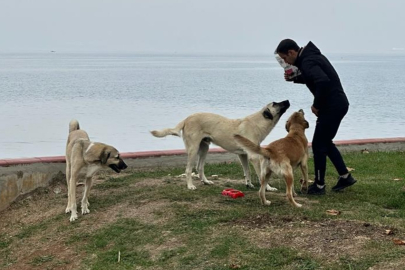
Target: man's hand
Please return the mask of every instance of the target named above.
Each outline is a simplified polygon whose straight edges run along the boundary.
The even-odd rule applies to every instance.
[[[316,115],[317,117],[318,115],[319,110],[313,106],[311,106],[311,109],[312,113]]]
[[[285,80],[288,81],[293,81],[293,79],[289,77],[291,76],[285,72],[284,75]]]

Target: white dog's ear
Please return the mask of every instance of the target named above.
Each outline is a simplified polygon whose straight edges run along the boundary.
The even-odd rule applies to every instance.
[[[108,159],[109,158],[111,153],[110,152],[106,152],[106,150],[103,150],[100,156],[100,159],[102,164],[106,164]]]
[[[304,115],[305,115],[303,109],[300,109],[298,112],[303,114]]]
[[[271,110],[267,109],[263,111],[263,115],[265,119],[266,118],[272,120],[273,120],[273,116],[270,111]]]

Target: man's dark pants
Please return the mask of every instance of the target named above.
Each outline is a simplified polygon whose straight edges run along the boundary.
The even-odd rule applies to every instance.
[[[348,107],[344,108],[341,108],[332,112],[324,114],[320,114],[317,120],[314,134],[312,142],[312,149],[314,157],[315,175],[315,183],[321,185],[325,185],[325,177],[327,157],[329,158],[335,167],[340,176],[348,173],[347,168],[339,151],[335,145],[332,140],[333,140],[337,132],[341,122],[343,118],[346,114],[348,110]]]

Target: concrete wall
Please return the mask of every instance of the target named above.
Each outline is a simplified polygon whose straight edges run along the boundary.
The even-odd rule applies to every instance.
[[[0,159],[0,211],[4,210],[13,202],[20,197],[29,193],[40,187],[47,187],[54,181],[60,181],[65,182],[65,156],[57,156],[55,157],[39,157],[20,159]],[[121,154],[128,166],[135,169],[144,168],[155,168],[179,166],[185,166],[187,158],[184,150],[171,150],[169,151],[129,152]],[[405,151],[405,138],[391,138],[387,139],[375,139],[359,140],[339,141],[335,142],[342,153],[347,152],[360,151],[366,149],[369,151]],[[237,155],[228,153],[220,148],[210,149],[207,159],[207,163],[218,163],[238,160]]]

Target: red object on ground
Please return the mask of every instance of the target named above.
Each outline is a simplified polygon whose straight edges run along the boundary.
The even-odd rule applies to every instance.
[[[230,188],[228,189],[226,189],[222,191],[222,195],[231,197],[232,198],[244,197],[244,193],[238,190],[237,190]]]

